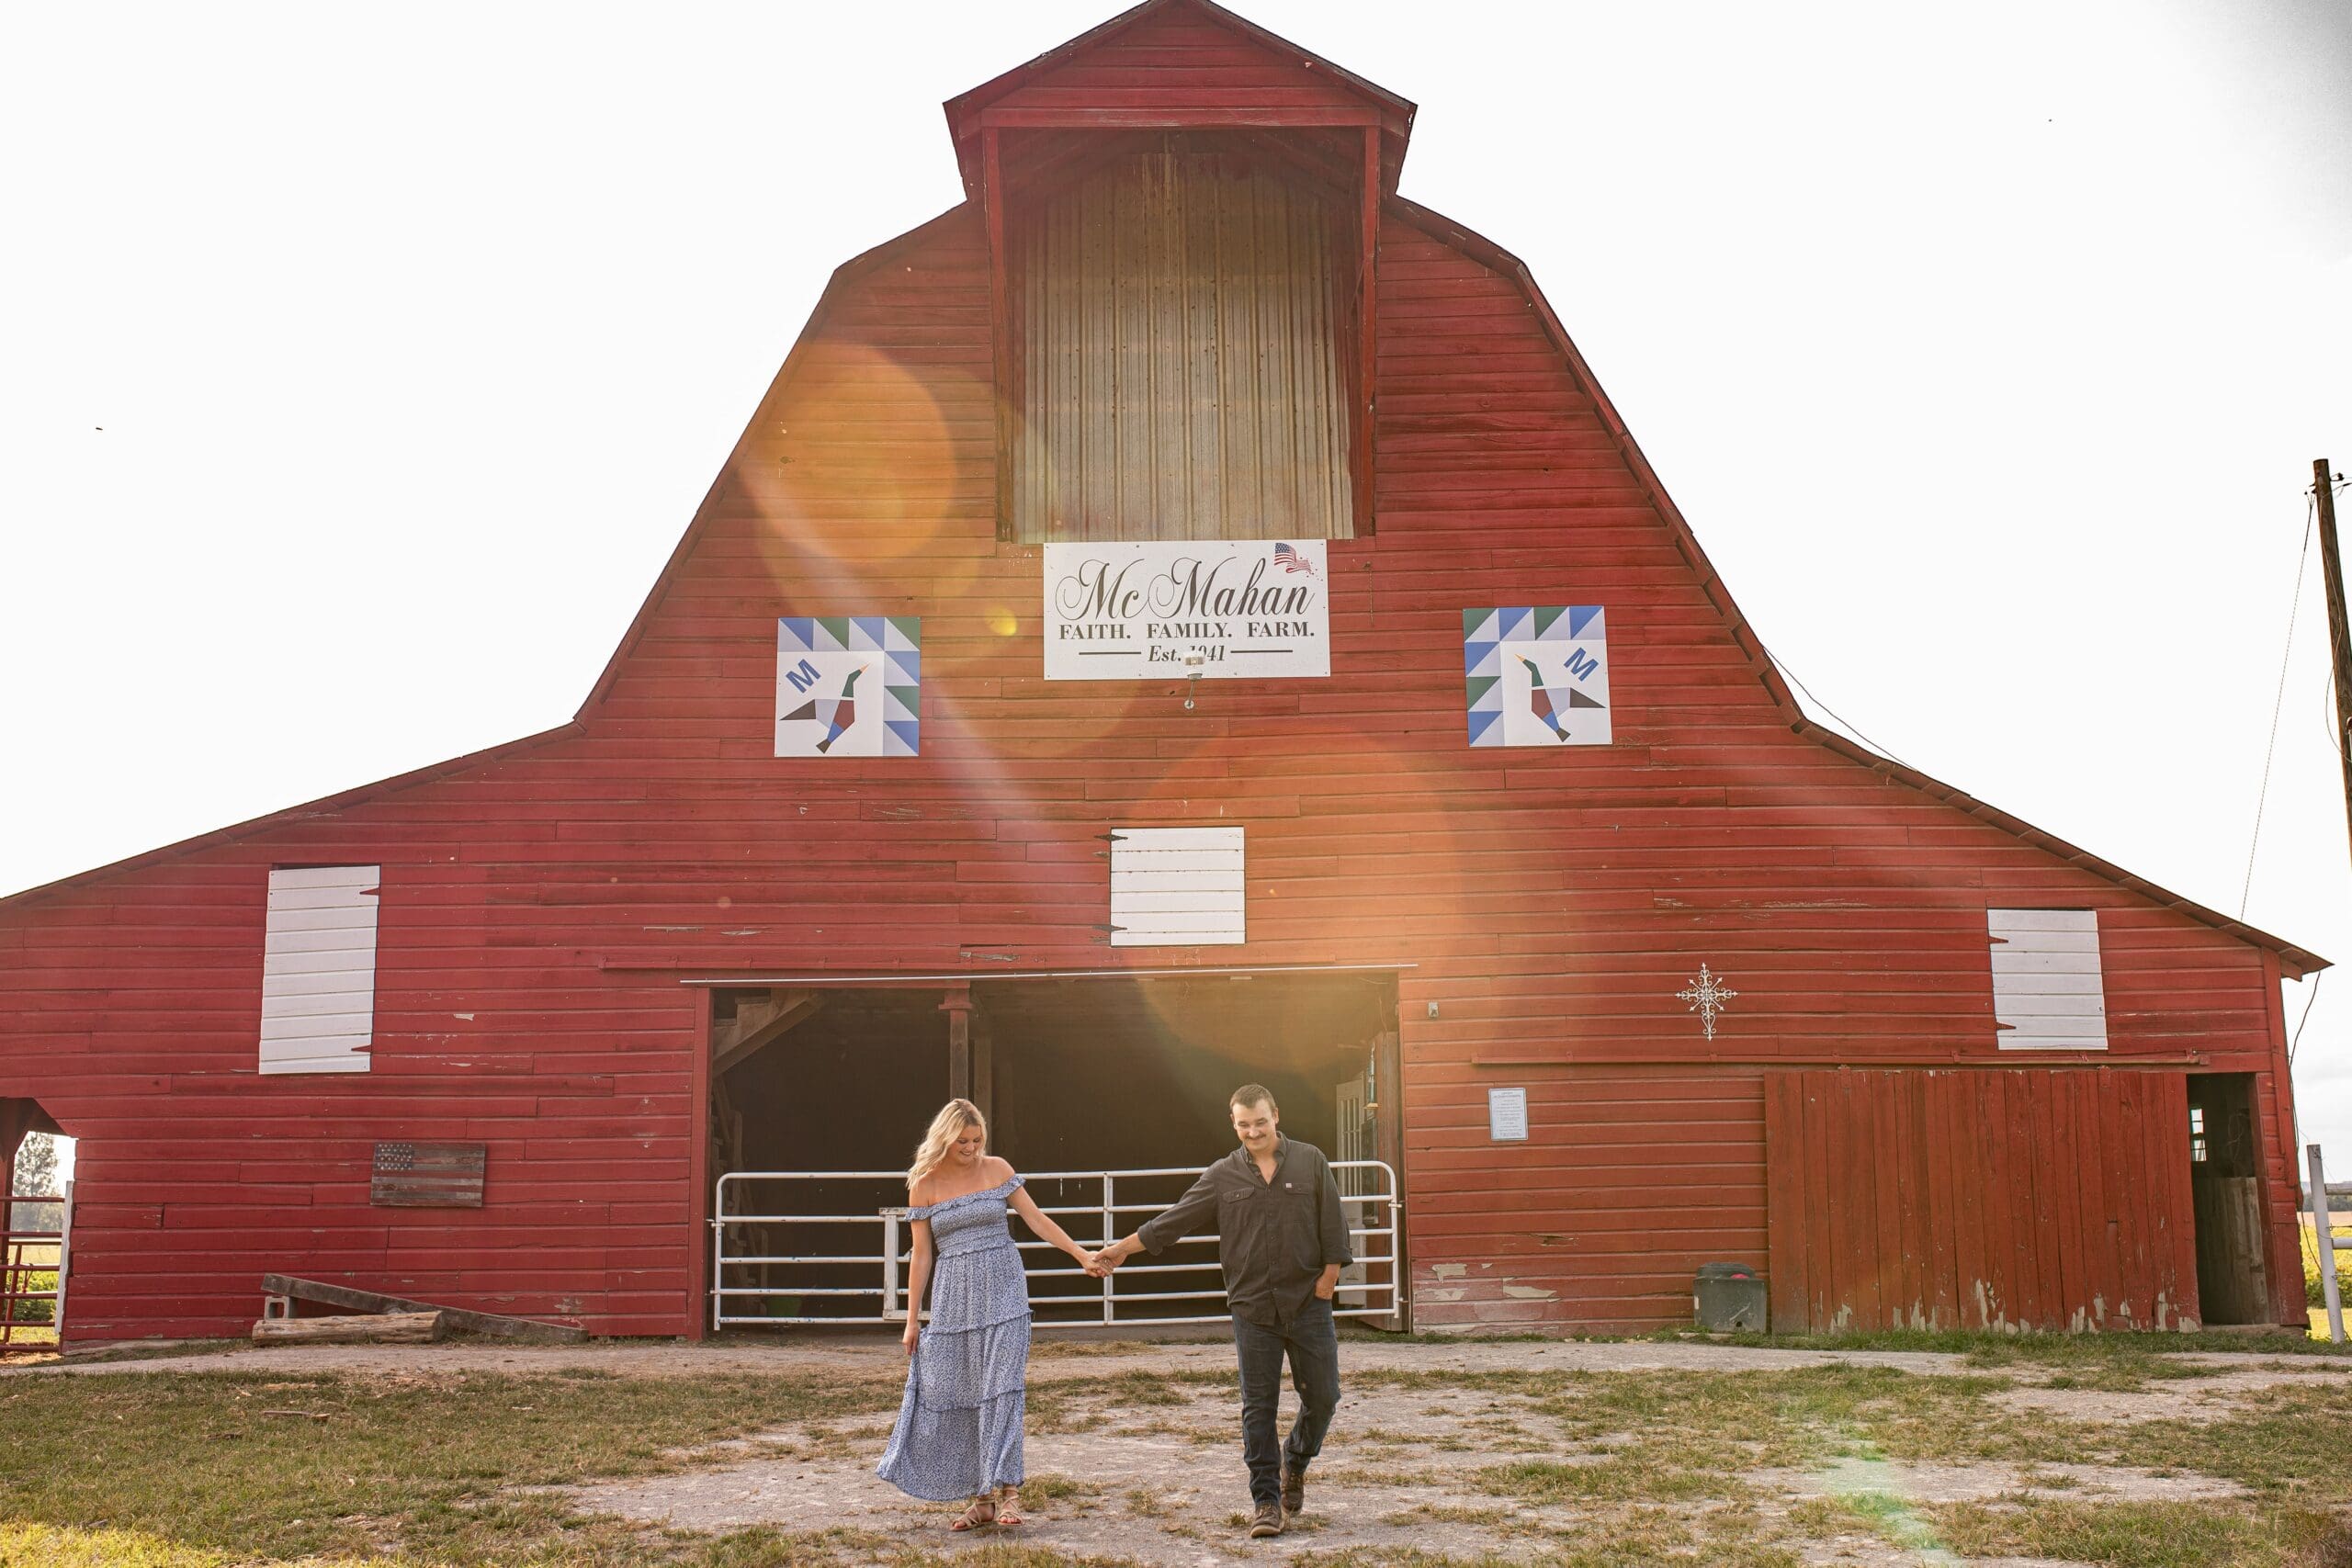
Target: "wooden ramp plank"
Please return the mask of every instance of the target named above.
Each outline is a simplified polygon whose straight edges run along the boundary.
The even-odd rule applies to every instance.
[[[578,1343],[587,1340],[587,1332],[576,1326],[461,1309],[350,1287],[271,1273],[263,1276],[262,1292],[341,1307],[358,1313],[441,1314],[449,1330],[524,1340],[541,1339],[553,1342]]]

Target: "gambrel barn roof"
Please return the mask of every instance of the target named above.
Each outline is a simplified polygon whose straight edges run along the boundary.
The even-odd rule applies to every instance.
[[[982,128],[1094,125],[1106,132],[1177,123],[1307,133],[1335,126],[1376,126],[1382,145],[1383,216],[1455,246],[1516,283],[1534,318],[1587,397],[1761,685],[1795,732],[1879,773],[1893,786],[1916,790],[2158,905],[2278,955],[2283,975],[2296,978],[2328,965],[2317,954],[2167,889],[1930,776],[1876,753],[1806,716],[1678,507],[1522,261],[1497,243],[1394,192],[1417,109],[1413,104],[1207,0],[1149,0],[949,101],[944,107],[967,191],[976,193]],[[971,200],[840,265],[705,500],[571,724],[249,820],[1,898],[0,906],[29,900],[283,826],[323,818],[389,793],[466,772],[571,735],[596,711],[705,532],[718,500],[828,323],[845,288],[915,250],[978,199]],[[1230,39],[1227,48],[1202,45],[1203,28]]]
[[[885,1171],[943,1095],[974,1098],[1023,1168],[1125,1178],[1183,1166],[1224,1136],[1222,1084],[1279,1084],[1291,1133],[1394,1176],[1385,1284],[1394,1322],[1652,1327],[1688,1319],[1694,1269],[1765,1258],[1773,1326],[2098,1327],[2297,1320],[2284,976],[2324,960],[2141,878],[1812,722],[1525,265],[1509,251],[1396,193],[1414,107],[1204,0],[1153,0],[947,106],[967,200],[838,269],[604,671],[566,725],[0,900],[0,1117],[41,1112],[85,1143],[71,1334],[106,1339],[234,1332],[265,1271],[628,1334],[700,1333],[786,1293],[766,1258],[729,1251],[741,1183]],[[480,1177],[463,1213],[419,1213],[377,1190],[381,1162],[430,1145]],[[2220,1178],[2249,1219],[2222,1250],[2197,1224]]]

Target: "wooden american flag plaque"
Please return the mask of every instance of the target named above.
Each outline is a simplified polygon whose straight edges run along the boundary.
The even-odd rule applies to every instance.
[[[486,1155],[485,1145],[398,1142],[379,1142],[374,1145],[370,1201],[377,1206],[449,1207],[481,1208]]]

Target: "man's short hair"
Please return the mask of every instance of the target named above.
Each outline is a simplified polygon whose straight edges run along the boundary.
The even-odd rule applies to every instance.
[[[1233,1091],[1229,1100],[1229,1107],[1238,1108],[1262,1104],[1278,1115],[1279,1107],[1272,1093],[1262,1085],[1252,1083],[1244,1085]]]

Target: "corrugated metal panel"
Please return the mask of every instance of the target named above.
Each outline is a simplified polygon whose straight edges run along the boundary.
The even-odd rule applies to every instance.
[[[269,874],[258,1070],[266,1074],[368,1071],[374,1023],[379,866],[276,869]]]
[[[1244,829],[1238,827],[1117,830],[1111,837],[1111,944],[1116,946],[1185,946],[1241,943],[1245,941]]]
[[[1765,1091],[1771,1327],[1776,1332],[1845,1332],[1894,1327],[2064,1330],[2178,1327],[2199,1319],[2183,1073],[1999,1068],[1962,1071],[1813,1071],[1768,1073]]]
[[[1225,155],[1162,151],[1119,159],[1011,220],[1020,306],[1021,402],[1012,482],[1014,536],[1021,540],[1347,537],[1352,532],[1346,382],[1340,353],[1340,295],[1334,209],[1309,190]]]
[[[1991,909],[1987,911],[1997,1041],[2004,1049],[2106,1050],[2108,1038],[2097,911],[2089,909]]]

